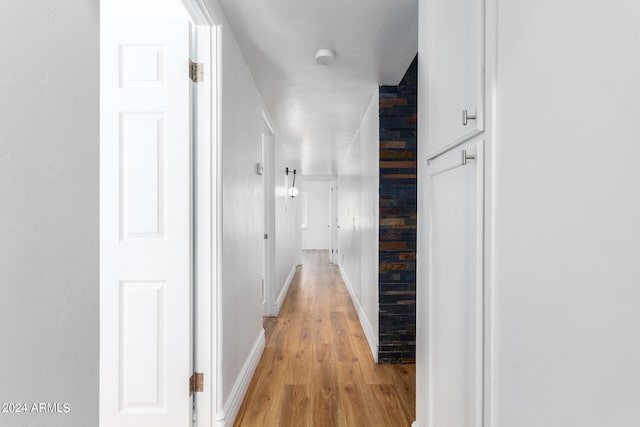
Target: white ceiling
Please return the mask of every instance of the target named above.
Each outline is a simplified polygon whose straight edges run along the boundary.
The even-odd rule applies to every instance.
[[[219,0],[250,68],[276,129],[278,135],[302,175],[336,175],[336,161],[351,141],[377,85],[393,85],[398,83],[417,52],[418,0]],[[313,59],[318,48],[332,48],[337,53],[334,65],[325,66],[317,65]]]

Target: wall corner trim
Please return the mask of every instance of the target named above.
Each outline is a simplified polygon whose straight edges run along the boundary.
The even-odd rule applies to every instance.
[[[227,400],[222,411],[217,413],[215,427],[232,427],[244,398],[250,384],[252,378],[265,347],[265,332],[262,328],[247,358]]]
[[[346,273],[340,264],[338,266],[340,275],[342,278],[350,295],[352,301],[357,313],[360,322],[363,329],[375,363],[378,363],[378,338],[375,333],[370,321],[366,315],[353,289],[350,281]]]
[[[275,303],[274,302],[273,313],[276,318],[279,315],[280,311],[289,289],[292,283],[297,269],[297,265],[293,265],[290,272],[280,293]]]

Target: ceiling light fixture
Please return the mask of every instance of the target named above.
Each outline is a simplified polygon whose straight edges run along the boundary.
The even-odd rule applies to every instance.
[[[317,64],[322,65],[330,65],[334,63],[336,56],[335,51],[327,48],[323,48],[318,50],[315,55],[315,60]]]

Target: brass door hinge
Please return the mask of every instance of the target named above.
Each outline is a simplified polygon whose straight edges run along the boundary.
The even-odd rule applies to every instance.
[[[194,82],[200,82],[204,80],[204,64],[200,63],[193,62],[190,58],[189,63],[189,75],[190,79]]]
[[[189,384],[190,388],[190,394],[192,394],[198,392],[203,392],[204,388],[204,374],[202,373],[193,373],[191,377],[190,378]]]

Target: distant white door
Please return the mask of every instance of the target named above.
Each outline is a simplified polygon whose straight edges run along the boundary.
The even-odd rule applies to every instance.
[[[178,1],[111,0],[101,2],[101,115],[100,172],[100,405],[100,427],[178,427],[190,425],[189,380],[192,360],[190,295],[191,279],[190,99],[188,74],[190,29],[188,20]]]
[[[331,207],[330,211],[331,219],[330,227],[331,225],[331,244],[330,261],[334,264],[338,264],[338,230],[339,226],[338,217],[338,185],[335,183],[331,183]]]
[[[433,161],[428,167],[427,189],[428,195],[429,234],[427,255],[429,259],[428,272],[428,332],[425,337],[428,341],[428,395],[429,427],[480,427],[482,423],[483,297],[482,274],[482,144],[477,144],[466,148],[470,156],[477,156],[463,165],[461,150],[457,149],[444,158]]]
[[[311,249],[327,250],[331,250],[331,183],[328,181],[304,181],[300,188],[306,195],[306,226],[302,228],[302,249],[313,250]]]

